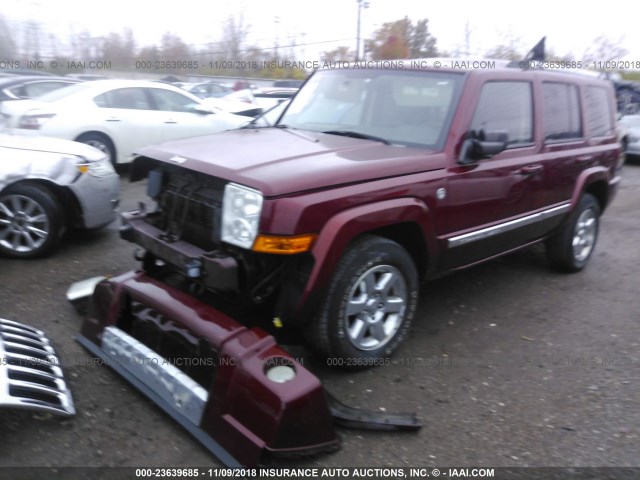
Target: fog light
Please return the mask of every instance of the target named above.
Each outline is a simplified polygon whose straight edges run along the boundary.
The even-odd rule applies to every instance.
[[[284,383],[294,379],[296,375],[295,369],[293,367],[286,365],[279,365],[270,367],[265,372],[268,379],[276,383]]]

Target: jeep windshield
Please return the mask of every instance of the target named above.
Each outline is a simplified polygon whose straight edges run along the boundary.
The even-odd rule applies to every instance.
[[[454,111],[464,74],[429,71],[407,71],[384,69],[342,69],[318,71],[312,76],[292,101],[277,125],[282,128],[290,128],[372,140],[395,145],[441,149]]]

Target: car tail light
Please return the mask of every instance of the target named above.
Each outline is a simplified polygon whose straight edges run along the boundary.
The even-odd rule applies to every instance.
[[[18,128],[29,129],[35,130],[39,129],[51,118],[56,114],[37,114],[35,115],[25,115],[20,118]]]

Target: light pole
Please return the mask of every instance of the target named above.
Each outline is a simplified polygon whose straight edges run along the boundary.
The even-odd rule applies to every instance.
[[[369,2],[365,0],[356,0],[358,5],[357,18],[357,40],[355,56],[355,61],[358,62],[360,58],[361,28],[361,13],[362,9],[369,8]]]
[[[279,29],[280,19],[279,15],[274,17],[274,22],[276,26],[276,30],[275,51],[275,55],[276,61],[279,60],[278,50],[279,48]]]

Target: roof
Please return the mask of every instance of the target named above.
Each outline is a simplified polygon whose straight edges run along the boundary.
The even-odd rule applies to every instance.
[[[31,75],[27,76],[14,76],[0,77],[0,86],[4,87],[8,85],[17,84],[30,81],[42,81],[63,80],[68,81],[71,83],[78,83],[79,80],[71,78],[66,77],[50,76],[46,76],[40,75],[38,76]]]
[[[477,74],[482,71],[501,72],[507,73],[520,72],[532,74],[568,75],[585,79],[608,80],[602,73],[585,69],[554,68],[546,66],[552,64],[559,66],[561,62],[529,60],[515,61],[477,57],[433,57],[429,58],[378,60],[372,60],[356,62],[324,62],[321,68],[322,70],[359,69],[371,68],[376,69],[386,69],[408,71],[434,71],[452,73],[472,73]]]

